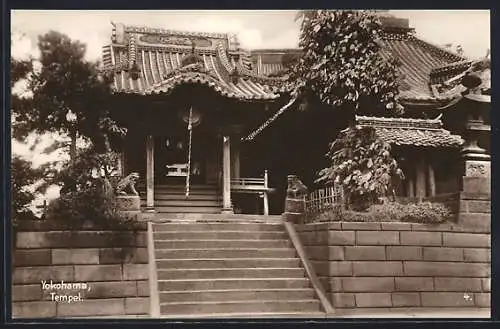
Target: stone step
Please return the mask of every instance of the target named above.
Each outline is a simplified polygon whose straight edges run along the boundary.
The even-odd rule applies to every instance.
[[[258,240],[224,240],[218,239],[220,240],[155,240],[154,243],[156,249],[165,249],[169,248],[178,249],[191,248],[195,249],[202,248],[252,248],[256,247],[269,248],[281,248],[292,247],[292,243],[288,240],[284,239],[280,240],[266,240],[262,239]]]
[[[235,249],[233,248],[211,248],[209,249],[156,249],[155,254],[156,259],[196,259],[219,258],[290,258],[296,256],[296,251],[292,248],[244,248]]]
[[[297,278],[304,278],[306,274],[304,269],[299,267],[292,267],[288,268],[224,268],[202,269],[198,268],[192,269],[166,269],[158,270],[157,273],[158,279],[163,280],[190,279],[206,279],[229,278],[276,278],[280,277]]]
[[[161,200],[155,199],[154,204],[155,207],[216,207],[220,208],[223,204],[217,200],[196,200],[186,199],[182,200],[178,199],[174,200]],[[146,200],[141,200],[141,206],[145,207],[147,205]]]
[[[285,232],[284,224],[279,223],[274,224],[256,223],[192,223],[187,222],[183,223],[158,223],[153,225],[154,232],[182,231],[188,232],[191,231],[274,231]]]
[[[187,315],[199,313],[256,313],[260,312],[264,313],[285,312],[318,312],[321,310],[319,302],[313,299],[307,299],[303,300],[298,300],[288,301],[278,300],[256,301],[236,301],[184,303],[161,303],[160,306],[161,313],[166,315],[173,314],[181,316],[184,314]]]
[[[154,194],[180,194],[185,195],[186,190],[185,187],[180,188],[168,186],[163,186],[161,187],[155,187]],[[214,194],[217,195],[221,195],[221,192],[219,190],[211,188],[190,188],[190,195],[197,195],[206,194],[210,195]],[[144,189],[137,190],[144,193],[142,194],[146,194],[146,190]]]
[[[288,268],[293,267],[297,268],[300,266],[300,262],[299,258],[283,258],[279,259],[271,258],[261,258],[243,259],[234,258],[230,259],[184,259],[156,260],[158,270],[165,269],[216,269],[225,268],[229,269],[240,268]]]
[[[314,290],[311,288],[298,288],[294,289],[274,289],[252,290],[220,290],[198,291],[190,291],[164,292],[160,293],[160,303],[187,302],[215,302],[257,300],[306,300],[314,298]]]
[[[222,201],[222,197],[216,193],[212,194],[204,193],[190,193],[189,197],[187,198],[186,199],[185,193],[156,193],[154,197],[155,201],[166,200],[190,200],[194,201],[203,200],[209,200]],[[146,196],[144,194],[144,197],[140,199],[146,201]]]
[[[171,197],[176,198],[185,198],[185,191],[181,190],[171,190],[165,189],[161,190],[154,190],[154,199],[163,199]],[[222,199],[222,195],[219,192],[210,190],[196,190],[194,191],[190,191],[189,198],[191,199],[202,198],[206,198],[210,197],[211,198]],[[141,200],[146,200],[147,195],[146,191],[138,190]]]
[[[158,288],[160,292],[171,291],[195,291],[202,290],[245,289],[251,289],[255,290],[264,289],[311,288],[308,279],[304,278],[245,278],[225,279],[213,279],[209,280],[205,279],[197,279],[165,280],[158,280]]]
[[[176,190],[185,190],[186,186],[185,183],[179,184],[174,184],[176,183],[172,184],[155,184],[154,186],[155,190],[158,189],[164,189],[166,188]],[[217,185],[213,184],[190,184],[190,190],[216,190],[218,189]],[[138,189],[145,190],[147,186],[143,183],[141,184],[137,184]]]
[[[192,206],[188,207],[188,206],[184,207],[180,206],[157,206],[159,207],[155,207],[155,211],[159,212],[160,213],[206,213],[213,214],[220,213],[221,209],[221,207],[200,207]]]
[[[282,223],[282,215],[264,215],[242,214],[224,214],[220,213],[216,214],[203,214],[193,213],[189,214],[183,213],[170,213],[168,214],[163,214],[155,219],[161,222],[167,222],[174,221],[183,222],[186,220],[191,221],[214,222],[244,222],[248,223],[253,222],[274,223],[278,222]]]
[[[279,240],[288,239],[288,236],[286,232],[262,231],[192,231],[188,232],[184,231],[171,231],[167,232],[154,232],[154,240],[202,240],[225,239],[235,239],[250,240],[263,239],[268,240],[272,239]]]
[[[236,312],[232,313],[204,313],[192,314],[170,315],[161,315],[160,318],[165,319],[229,319],[227,318],[236,319],[240,319],[244,321],[250,318],[257,319],[289,319],[293,318],[300,319],[324,319],[329,317],[326,313],[319,311],[315,311],[313,312],[268,312],[246,313],[242,312],[240,313]]]

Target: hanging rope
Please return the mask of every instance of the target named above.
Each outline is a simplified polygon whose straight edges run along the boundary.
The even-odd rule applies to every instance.
[[[189,138],[188,153],[187,176],[186,174],[186,191],[185,195],[187,199],[188,198],[190,193],[190,187],[191,159],[192,138],[192,106],[190,109],[188,123]]]

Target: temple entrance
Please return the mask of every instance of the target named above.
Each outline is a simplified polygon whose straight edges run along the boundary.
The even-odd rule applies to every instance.
[[[191,147],[191,153],[189,156],[189,131],[172,134],[155,136],[155,184],[168,185],[181,185],[186,184],[186,177],[189,169],[190,175],[190,184],[195,185],[216,184],[218,180],[219,171],[221,167],[219,156],[221,147],[216,136],[200,130],[194,130],[192,134]]]
[[[158,184],[175,184],[184,183],[188,172],[189,152],[189,137],[182,135],[174,135],[155,136],[155,147],[155,177]],[[201,167],[201,155],[192,148],[191,152],[190,175],[190,179],[193,184],[204,182],[204,171]]]

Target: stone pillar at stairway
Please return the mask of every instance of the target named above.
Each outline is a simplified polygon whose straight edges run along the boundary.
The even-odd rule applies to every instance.
[[[147,161],[146,168],[147,172],[146,179],[146,211],[154,211],[154,139],[152,135],[148,135],[146,139],[146,163]]]
[[[232,205],[231,200],[231,188],[230,184],[231,176],[231,170],[230,141],[230,137],[226,134],[223,138],[223,178],[223,204],[222,213],[233,213]]]

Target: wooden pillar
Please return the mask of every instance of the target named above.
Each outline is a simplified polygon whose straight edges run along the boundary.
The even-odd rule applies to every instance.
[[[405,168],[405,173],[406,193],[406,197],[410,197],[411,198],[415,196],[415,169],[413,166],[409,165]],[[408,161],[408,163],[413,163],[410,161]]]
[[[146,208],[149,212],[154,210],[154,139],[152,135],[148,135],[146,141],[146,169],[147,173],[146,178],[146,186],[147,190],[146,203]]]
[[[230,141],[230,137],[226,134],[223,138],[223,178],[222,176],[223,184],[223,206],[222,213],[233,213],[232,205],[231,200],[231,192],[230,185],[231,175],[230,170],[231,172]]]
[[[414,179],[413,177],[409,177],[407,181],[407,197],[414,197],[415,195],[415,190]]]
[[[419,197],[425,197],[426,195],[426,170],[425,161],[422,157],[417,163],[416,170],[416,196]]]
[[[238,136],[234,136],[231,146],[231,161],[232,165],[231,170],[231,177],[234,178],[240,178],[240,144]]]
[[[264,172],[264,186],[265,190],[263,195],[264,209],[264,215],[269,215],[269,211],[268,194],[267,190],[268,186],[268,172],[266,169]]]
[[[431,163],[429,163],[428,166],[428,185],[429,189],[428,192],[428,196],[430,196],[432,197],[436,195],[436,189],[435,176],[434,169]]]

